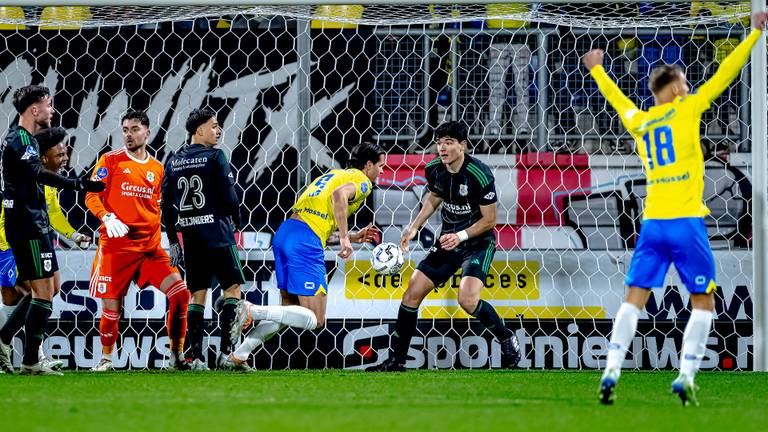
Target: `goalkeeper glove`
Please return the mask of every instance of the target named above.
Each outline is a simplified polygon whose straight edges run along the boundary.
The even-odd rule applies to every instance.
[[[69,239],[73,241],[80,249],[87,249],[90,245],[92,238],[84,234],[77,232],[75,232],[70,235]]]
[[[102,219],[102,220],[107,231],[108,237],[111,238],[123,237],[128,233],[129,227],[119,220],[114,213],[107,213]]]
[[[170,246],[170,265],[173,267],[177,267],[183,264],[183,255],[181,245],[178,243],[171,243]]]

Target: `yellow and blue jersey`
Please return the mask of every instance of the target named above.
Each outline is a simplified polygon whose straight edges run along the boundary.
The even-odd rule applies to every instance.
[[[334,190],[348,183],[355,183],[356,191],[354,197],[348,201],[348,217],[356,212],[362,205],[372,189],[372,184],[369,178],[361,171],[357,169],[349,169],[343,170],[339,169],[330,171],[314,180],[301,195],[293,207],[293,211],[300,215],[302,219],[320,239],[324,248],[330,235],[338,229],[333,210],[332,194]]]
[[[655,106],[646,111],[639,110],[633,102],[625,96],[600,65],[593,67],[591,73],[605,98],[617,111],[624,125],[636,141],[636,147],[643,164],[647,179],[647,196],[645,202],[644,219],[671,219],[693,217],[704,217],[710,213],[703,201],[704,177],[704,161],[700,143],[700,129],[701,115],[721,93],[725,91],[737,76],[747,61],[752,48],[758,40],[762,32],[754,29],[721,64],[716,73],[693,94],[676,99],[672,102]]]
[[[48,217],[51,225],[54,229],[62,235],[68,238],[76,231],[68,221],[58,201],[58,192],[57,188],[45,185],[44,191]],[[4,222],[5,220],[5,214],[4,209],[0,206],[0,251],[10,250],[10,246],[6,239]]]

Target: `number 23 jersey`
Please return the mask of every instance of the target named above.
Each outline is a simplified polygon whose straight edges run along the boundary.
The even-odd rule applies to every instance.
[[[342,170],[332,170],[313,180],[299,198],[292,210],[301,216],[301,217],[319,237],[324,247],[329,236],[338,229],[333,210],[332,194],[335,189],[348,183],[353,183],[356,189],[355,194],[348,202],[348,217],[356,212],[362,205],[372,189],[372,184],[369,178],[361,171],[357,169],[350,169]]]

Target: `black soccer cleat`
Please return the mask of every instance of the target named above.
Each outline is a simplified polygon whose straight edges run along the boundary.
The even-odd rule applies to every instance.
[[[502,368],[513,368],[517,366],[521,359],[521,355],[517,336],[513,334],[510,338],[505,339],[500,342],[501,348],[501,364]]]
[[[405,372],[406,370],[405,365],[397,361],[393,356],[389,358],[380,364],[366,368],[365,370],[368,372]]]

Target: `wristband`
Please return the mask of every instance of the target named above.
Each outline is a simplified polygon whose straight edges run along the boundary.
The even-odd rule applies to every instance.
[[[464,242],[465,241],[469,238],[468,234],[466,230],[462,230],[462,231],[456,233],[456,234],[458,237],[460,242]]]

